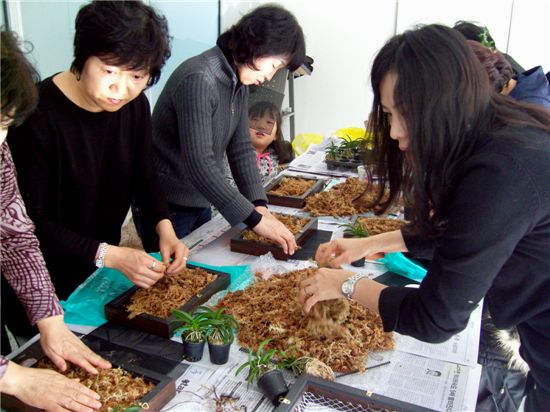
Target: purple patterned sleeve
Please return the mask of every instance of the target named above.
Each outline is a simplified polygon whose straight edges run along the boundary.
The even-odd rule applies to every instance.
[[[3,356],[0,356],[0,378],[1,380],[6,371],[9,361],[8,359]]]
[[[28,216],[17,185],[14,165],[8,145],[4,142],[0,149],[0,214],[0,226],[1,244],[0,253],[2,269],[2,273],[15,292],[26,309],[31,324],[35,324],[38,320],[63,313],[48,272],[34,232],[34,225]]]

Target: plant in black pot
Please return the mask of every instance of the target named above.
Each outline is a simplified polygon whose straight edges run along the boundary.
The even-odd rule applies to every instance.
[[[363,226],[358,220],[354,223],[348,223],[339,226],[344,228],[344,237],[349,238],[362,238],[370,236],[369,232]],[[363,267],[365,264],[365,257],[362,258],[355,261],[351,262],[351,265],[355,267]]]
[[[207,314],[203,312],[196,312],[192,314],[188,312],[176,309],[172,311],[172,315],[175,317],[175,321],[180,325],[174,332],[181,331],[182,342],[184,346],[184,355],[185,359],[191,362],[195,362],[202,359],[204,348],[206,341],[206,334],[209,328],[209,320]]]
[[[249,373],[246,380],[249,386],[252,382],[257,381],[258,386],[266,397],[271,401],[274,406],[278,406],[282,397],[289,391],[281,371],[276,364],[272,363],[272,358],[277,355],[278,351],[276,348],[266,349],[271,339],[267,339],[261,342],[255,354],[249,353],[247,362],[244,363],[237,369],[236,374],[237,376],[244,368],[249,367]]]
[[[201,306],[199,309],[205,314],[208,319],[209,327],[206,333],[211,362],[219,365],[227,363],[231,345],[234,339],[234,333],[239,329],[239,324],[233,315],[225,312],[227,308],[221,307],[215,310],[207,306]]]

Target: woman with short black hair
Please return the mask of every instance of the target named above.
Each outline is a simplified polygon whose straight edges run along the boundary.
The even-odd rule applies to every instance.
[[[178,272],[185,266],[188,250],[176,236],[170,222],[165,198],[158,182],[151,157],[151,123],[149,102],[143,91],[158,80],[161,70],[170,54],[170,41],[166,19],[141,1],[93,1],[80,9],[76,18],[74,49],[74,60],[70,69],[47,78],[39,84],[40,98],[38,108],[23,125],[13,130],[9,139],[19,177],[20,186],[30,216],[36,224],[36,231],[53,282],[60,297],[66,299],[75,288],[99,267],[116,268],[139,287],[150,287],[166,273]],[[156,231],[160,238],[161,262],[142,251],[119,246],[121,229],[133,199],[140,206],[152,231]]]
[[[295,239],[291,232],[266,209],[267,199],[260,178],[248,131],[248,85],[258,85],[272,78],[278,69],[295,69],[305,61],[305,43],[302,31],[295,17],[281,6],[266,5],[255,8],[219,37],[215,47],[182,63],[169,78],[155,106],[153,114],[153,140],[155,151],[154,158],[160,181],[168,199],[172,222],[178,236],[183,237],[211,218],[210,206],[214,205],[232,226],[243,222],[255,231],[277,242],[289,254],[293,254],[296,247]],[[237,187],[231,186],[224,177],[224,156],[225,152]],[[155,234],[147,231],[139,224],[142,238],[147,248],[155,244]],[[134,209],[135,221],[142,221],[141,210]]]

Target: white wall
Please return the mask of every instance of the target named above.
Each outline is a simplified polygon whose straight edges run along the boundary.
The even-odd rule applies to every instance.
[[[313,75],[295,80],[295,109],[296,133],[313,132],[327,135],[342,127],[361,126],[369,113],[372,97],[369,81],[370,66],[375,55],[389,37],[421,23],[441,23],[452,26],[458,20],[474,21],[488,27],[499,49],[511,55],[527,69],[540,64],[546,71],[550,71],[550,1],[545,0],[325,0],[287,0],[278,2],[296,15],[306,35],[307,54],[315,59]],[[237,21],[243,13],[256,6],[269,1],[241,1],[221,0],[222,31]],[[284,133],[288,137],[288,124]]]

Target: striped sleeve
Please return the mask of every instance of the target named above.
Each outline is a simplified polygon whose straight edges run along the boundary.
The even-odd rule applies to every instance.
[[[1,147],[1,171],[0,177],[1,181],[0,202],[1,206],[0,217],[0,230],[1,242],[0,253],[2,274],[11,286],[24,306],[31,324],[35,324],[38,320],[63,313],[48,272],[39,246],[39,242],[34,233],[34,225],[28,216],[16,182],[15,168],[11,156],[8,145],[4,142]]]

